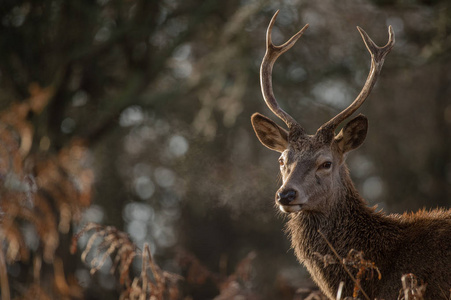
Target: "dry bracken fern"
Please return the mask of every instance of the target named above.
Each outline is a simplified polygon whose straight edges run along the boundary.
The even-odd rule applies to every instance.
[[[93,179],[93,171],[85,163],[89,157],[89,151],[80,140],[72,140],[58,152],[51,152],[34,145],[35,136],[34,129],[28,119],[29,113],[39,114],[53,95],[53,87],[42,88],[33,83],[30,87],[30,98],[23,101],[14,103],[0,114],[0,255],[3,259],[0,263],[0,273],[2,297],[9,297],[9,284],[5,265],[21,262],[23,267],[35,274],[40,274],[34,263],[29,261],[30,257],[41,258],[44,263],[58,267],[58,271],[54,270],[54,281],[46,289],[35,282],[40,280],[34,276],[35,281],[24,291],[16,293],[26,298],[28,294],[37,294],[42,298],[60,296],[78,297],[81,293],[75,292],[77,284],[68,283],[68,289],[63,288],[63,278],[66,282],[64,267],[61,260],[56,257],[56,250],[60,245],[60,236],[69,233],[72,223],[80,218],[81,212],[90,204],[91,186]],[[33,230],[38,240],[38,247],[31,249],[25,242],[25,230]]]
[[[112,226],[104,226],[93,223],[88,223],[78,234],[74,236],[71,249],[72,253],[76,252],[77,242],[81,236],[89,232],[92,232],[81,255],[81,259],[90,266],[90,270],[91,274],[95,274],[105,263],[109,256],[113,261],[110,272],[118,274],[120,284],[122,285],[122,291],[120,299],[179,299],[179,293],[177,282],[181,277],[175,274],[164,271],[155,263],[148,244],[144,244],[143,250],[140,250],[130,239],[128,235]],[[132,279],[130,278],[132,261],[137,258],[140,258],[142,262],[140,274]],[[94,253],[93,258],[89,260],[88,255],[92,250]]]

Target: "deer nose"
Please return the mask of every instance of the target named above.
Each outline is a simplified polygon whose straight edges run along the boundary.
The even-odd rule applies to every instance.
[[[297,192],[293,189],[288,189],[277,193],[277,202],[282,205],[289,205],[290,203],[291,202],[296,199],[297,195]]]

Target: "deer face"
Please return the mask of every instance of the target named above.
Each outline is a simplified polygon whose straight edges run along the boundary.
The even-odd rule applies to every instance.
[[[341,190],[337,188],[342,184],[341,178],[346,154],[362,144],[366,136],[368,123],[366,117],[359,115],[348,123],[339,133],[330,140],[324,132],[319,131],[313,136],[301,134],[295,130],[289,133],[265,116],[258,114],[254,114],[251,119],[253,127],[259,140],[267,147],[280,153],[279,162],[282,181],[282,185],[276,193],[275,200],[281,211],[288,213],[297,212],[301,210],[308,211],[319,211],[324,212],[329,207],[334,191]]]
[[[282,153],[279,159],[280,169],[282,180],[282,185],[276,193],[276,203],[282,211],[287,213],[296,212],[302,209],[307,210],[324,210],[323,204],[327,206],[327,200],[331,198],[334,185],[334,183],[338,177],[338,167],[340,160],[328,146],[324,146],[317,149],[312,149],[314,145],[307,141],[303,143],[299,143],[302,148],[294,147],[290,147]]]

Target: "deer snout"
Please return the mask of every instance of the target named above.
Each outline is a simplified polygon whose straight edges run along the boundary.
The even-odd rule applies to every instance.
[[[289,188],[290,189],[285,189],[278,192],[277,193],[277,200],[278,204],[283,205],[288,205],[297,198],[297,194],[298,194],[295,189]]]

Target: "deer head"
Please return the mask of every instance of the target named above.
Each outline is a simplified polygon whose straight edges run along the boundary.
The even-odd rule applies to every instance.
[[[281,46],[277,46],[272,43],[271,34],[278,12],[278,10],[271,20],[267,30],[266,41],[266,52],[261,65],[260,76],[263,97],[270,110],[286,124],[288,129],[284,129],[268,118],[258,113],[252,116],[251,121],[256,134],[261,143],[270,149],[281,153],[279,160],[283,184],[276,193],[276,203],[283,212],[289,213],[301,211],[309,211],[326,212],[334,198],[334,194],[339,193],[347,183],[347,169],[344,162],[348,152],[360,146],[366,137],[368,125],[367,118],[363,115],[359,115],[351,120],[336,134],[336,128],[359,108],[368,96],[375,84],[384,62],[385,57],[391,50],[395,42],[393,30],[389,25],[389,42],[383,47],[378,47],[362,28],[357,27],[371,56],[371,68],[366,81],[359,95],[348,107],[320,127],[314,135],[308,135],[302,127],[287,113],[279,106],[274,96],[272,86],[272,67],[279,56],[290,49],[308,28],[308,24]]]

